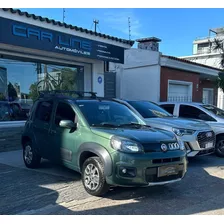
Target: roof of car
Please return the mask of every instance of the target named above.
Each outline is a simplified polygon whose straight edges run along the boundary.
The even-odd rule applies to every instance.
[[[163,101],[165,102],[160,102],[157,104],[184,104],[191,105],[195,105],[200,106],[198,105],[203,105],[203,103],[197,102],[186,102],[182,101],[184,102],[178,101],[165,101],[167,102]]]

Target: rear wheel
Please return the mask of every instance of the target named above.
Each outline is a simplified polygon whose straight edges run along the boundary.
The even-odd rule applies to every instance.
[[[220,157],[224,157],[224,136],[219,136],[221,137],[217,137],[216,149],[215,150],[216,155]]]
[[[26,167],[31,168],[37,168],[40,164],[41,158],[36,152],[33,148],[32,145],[31,141],[27,141],[24,145],[23,150],[23,159],[26,166]]]
[[[89,157],[84,163],[82,169],[82,181],[85,189],[90,195],[97,196],[101,196],[105,194],[109,189],[109,185],[106,183],[106,179],[104,173],[104,166],[102,162],[99,157]]]

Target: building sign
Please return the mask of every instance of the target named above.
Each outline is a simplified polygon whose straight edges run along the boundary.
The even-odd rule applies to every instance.
[[[53,52],[66,54],[76,56],[113,62],[120,63],[124,63],[124,48],[113,45],[107,44],[101,42],[95,41],[89,39],[67,34],[44,28],[8,19],[0,17],[0,43],[1,43],[40,50]]]

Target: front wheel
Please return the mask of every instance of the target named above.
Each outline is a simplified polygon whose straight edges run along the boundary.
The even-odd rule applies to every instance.
[[[217,138],[216,148],[215,151],[216,155],[220,157],[224,157],[224,136],[221,136]]]
[[[106,179],[104,173],[104,167],[102,162],[99,157],[89,157],[84,163],[82,169],[82,181],[85,189],[90,195],[97,196],[101,196],[105,194],[109,189],[109,185],[106,183]]]
[[[26,167],[31,168],[35,168],[39,166],[40,165],[41,157],[37,154],[35,150],[33,149],[32,145],[33,144],[29,141],[25,143],[23,149],[23,159],[26,166]]]

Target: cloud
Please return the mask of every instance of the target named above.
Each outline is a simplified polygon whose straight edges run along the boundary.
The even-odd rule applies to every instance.
[[[105,12],[104,13],[104,21],[110,29],[116,30],[124,34],[128,37],[129,33],[128,21],[128,17],[130,17],[131,31],[131,39],[139,38],[144,36],[144,34],[142,34],[141,29],[142,26],[140,21],[136,16],[133,11],[133,10],[120,9],[119,11],[117,10],[112,10]]]

